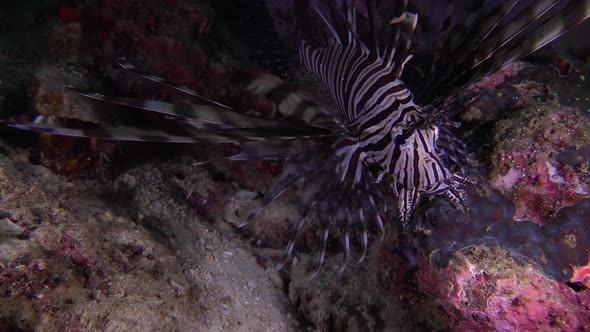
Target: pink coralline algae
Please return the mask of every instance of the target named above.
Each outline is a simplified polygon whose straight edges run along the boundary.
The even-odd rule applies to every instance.
[[[572,277],[570,280],[570,282],[579,287],[585,288],[586,289],[590,288],[590,265],[586,265],[586,266],[579,267],[575,269]]]
[[[528,220],[538,223],[544,223],[564,206],[570,206],[590,196],[590,178],[587,165],[567,163],[567,156],[559,152],[570,151],[590,143],[590,124],[577,110],[563,107],[556,112],[554,108],[560,105],[542,105],[522,110],[518,120],[511,119],[500,122],[496,137],[499,141],[492,156],[492,172],[490,184],[507,196],[512,198],[516,205],[515,220]]]
[[[490,89],[505,83],[507,79],[516,76],[527,65],[523,62],[516,62],[502,69],[495,73],[488,76],[477,82],[472,84],[465,89],[467,90]]]
[[[546,277],[531,265],[520,265],[515,263],[506,252],[500,249],[491,250],[483,247],[468,247],[443,269],[436,268],[422,258],[415,276],[420,287],[428,293],[434,295],[449,319],[449,325],[455,329],[474,331],[485,330],[508,331],[564,331],[585,330],[590,327],[590,317],[588,313],[590,302],[590,292],[577,293],[563,284]]]

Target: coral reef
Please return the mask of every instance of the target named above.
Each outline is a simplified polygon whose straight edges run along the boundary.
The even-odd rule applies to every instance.
[[[3,145],[0,157],[0,189],[2,218],[11,231],[3,231],[0,247],[0,305],[2,329],[35,330],[69,330],[97,328],[103,330],[131,329],[150,330],[192,330],[205,328],[212,331],[233,330],[290,330],[295,324],[289,317],[285,298],[271,281],[269,273],[260,268],[241,239],[224,237],[205,223],[200,222],[181,197],[175,199],[160,171],[149,165],[121,174],[111,184],[70,179],[52,174],[48,169],[28,163],[26,154]],[[121,205],[106,197],[126,196]]]
[[[497,125],[496,138],[498,142],[492,156],[491,186],[509,197],[513,197],[516,204],[514,220],[530,220],[537,223],[543,223],[565,206],[570,206],[590,196],[590,179],[587,168],[581,163],[569,161],[566,153],[580,147],[583,155],[584,146],[590,144],[590,122],[577,110],[554,104],[533,105],[520,111],[518,117],[500,121]]]
[[[421,257],[419,267],[415,274],[418,283],[423,290],[432,293],[449,317],[450,326],[462,330],[529,331],[565,331],[584,330],[590,325],[590,319],[587,314],[590,303],[590,292],[577,293],[563,284],[546,277],[535,266],[518,264],[512,259],[510,254],[502,249],[473,246],[461,249],[445,269],[439,269],[429,264],[426,257]]]
[[[45,65],[38,68],[33,75],[29,84],[29,90],[32,95],[34,112],[45,115],[69,117],[92,123],[100,123],[108,118],[104,115],[94,111],[91,103],[78,97],[75,93],[69,90],[68,86],[84,87],[91,86],[101,87],[97,82],[88,82],[83,73],[72,67],[53,65]],[[42,134],[39,140],[42,163],[58,172],[71,173],[99,170],[105,167],[105,163],[113,154],[114,143],[97,140],[76,139],[46,134]]]

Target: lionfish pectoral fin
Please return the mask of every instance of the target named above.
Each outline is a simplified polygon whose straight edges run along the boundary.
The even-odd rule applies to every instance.
[[[462,211],[466,209],[469,210],[469,206],[465,201],[465,194],[464,190],[459,187],[462,186],[476,186],[475,182],[464,176],[455,173],[450,177],[445,182],[449,189],[445,191],[445,194],[454,206]]]
[[[383,221],[379,212],[377,209],[376,204],[372,195],[369,194],[367,199],[369,203],[364,205],[366,205],[366,210],[367,210],[371,218],[373,218],[377,224],[379,231],[380,237],[380,241],[383,241],[385,233],[385,231]]]
[[[279,78],[264,72],[255,71],[244,73],[243,77],[248,83],[245,90],[253,95],[262,96],[274,102],[276,110],[279,114],[287,119],[294,119],[315,127],[333,129],[341,132],[342,126],[340,121],[333,116],[329,111],[319,105],[311,98],[303,94],[288,83]]]
[[[65,136],[87,138],[95,138],[107,140],[130,141],[162,142],[181,143],[193,143],[206,141],[210,142],[225,143],[235,142],[236,140],[228,137],[207,133],[203,133],[199,136],[188,135],[186,136],[169,134],[164,131],[121,126],[117,127],[100,126],[96,124],[76,120],[76,124],[71,124],[73,119],[51,116],[43,116],[13,116],[2,122],[7,125],[16,128],[32,131],[55,134]]]
[[[198,94],[193,90],[188,87],[172,83],[163,78],[153,75],[142,72],[139,70],[124,57],[120,57],[122,58],[117,59],[117,64],[122,68],[130,72],[143,78],[157,83],[163,85],[191,96],[195,98],[200,101],[209,105],[216,106],[224,108],[231,109],[231,107],[210,99],[204,97]]]
[[[329,222],[324,221],[320,223],[320,246],[316,255],[315,266],[315,270],[309,275],[309,280],[312,280],[316,278],[321,270],[324,264],[325,257],[327,248],[329,233]]]
[[[342,254],[342,260],[340,264],[340,268],[338,269],[338,273],[342,274],[348,263],[348,260],[350,256],[350,235],[348,232],[348,222],[347,217],[348,216],[344,215],[339,218],[337,216],[336,219],[338,224],[343,224],[342,231],[345,234],[342,238],[342,248],[344,251]]]
[[[270,190],[267,192],[262,200],[250,213],[238,227],[241,228],[245,226],[257,216],[262,210],[276,199],[283,193],[297,182],[306,176],[303,174],[291,173],[288,169],[283,171],[279,177],[274,183]]]
[[[292,231],[291,229],[291,234],[290,238],[280,262],[275,266],[275,271],[280,271],[286,264],[290,260],[295,243],[300,232],[304,224],[307,215],[301,215],[298,221],[294,225]]]
[[[108,96],[99,93],[70,88],[73,91],[84,97],[108,103],[156,113],[193,126],[199,129],[211,130],[246,129],[282,129],[296,131],[318,132],[323,131],[319,128],[315,128],[304,124],[296,124],[283,120],[266,118],[239,112],[231,109],[216,106],[185,103],[179,103],[175,104],[154,100],[149,100]],[[323,133],[328,133],[324,129]]]
[[[144,73],[138,70],[125,59],[121,58],[118,63],[122,68],[144,78],[174,89],[194,97],[205,105],[196,104],[165,105],[160,104],[156,107],[148,110],[162,113],[189,120],[194,119],[236,127],[251,127],[271,126],[279,127],[287,125],[291,127],[302,127],[292,121],[274,122],[280,120],[258,117],[238,112],[226,105],[199,95],[188,87],[176,85],[160,77]],[[323,128],[336,128],[341,127],[340,123],[326,110],[310,99],[300,94],[297,90],[281,79],[270,74],[257,71],[239,71],[240,78],[247,82],[246,91],[255,95],[261,95],[275,102],[279,113],[291,119],[299,120],[312,126]],[[143,108],[140,100],[127,104],[121,99],[111,99],[104,97],[101,100],[127,106]]]
[[[463,192],[458,189],[451,186],[449,189],[445,191],[445,194],[454,207],[464,212],[464,207],[466,207],[465,200],[464,202],[463,196],[464,196]]]
[[[366,257],[367,252],[368,248],[368,229],[365,218],[363,209],[358,209],[358,220],[360,231],[359,238],[360,236],[361,246],[361,253],[359,258],[358,261],[359,264],[363,262]]]
[[[371,52],[374,57],[378,57],[381,55],[380,52],[378,33],[376,25],[376,19],[377,15],[376,13],[377,9],[376,0],[364,0],[367,8],[368,21],[370,37],[370,48]],[[362,42],[359,44],[363,44]]]
[[[270,140],[258,141],[249,141],[238,143],[242,150],[242,151],[234,155],[207,160],[193,163],[196,166],[223,161],[235,161],[258,160],[271,160],[284,159],[289,156],[289,146],[291,142],[287,140],[276,140],[268,139]]]
[[[312,207],[318,202],[318,194],[322,188],[320,180],[327,180],[316,177],[313,175],[308,175],[305,180],[302,196],[299,206],[299,213],[300,217],[298,222],[294,226],[291,232],[291,236],[282,259],[280,263],[276,266],[275,270],[281,270],[291,257],[293,248],[307,216]],[[323,263],[323,259],[319,262]],[[322,231],[327,231],[327,227],[326,229]]]

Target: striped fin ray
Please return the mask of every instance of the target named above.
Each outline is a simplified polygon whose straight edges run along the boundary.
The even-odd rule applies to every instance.
[[[455,71],[455,64],[461,64],[468,59],[472,58],[482,43],[495,34],[496,30],[517,5],[519,0],[503,2],[493,8],[488,12],[484,14],[478,5],[472,8],[468,16],[468,21],[458,23],[453,29],[452,34],[454,38],[446,46],[445,62],[452,64],[446,68],[446,75],[449,75]]]
[[[400,24],[399,31],[401,37],[396,46],[396,49],[388,63],[393,67],[392,69],[396,78],[400,78],[403,72],[404,65],[411,59],[408,55],[411,47],[415,30],[417,26],[418,16],[419,15],[407,12],[404,12],[401,16],[393,19],[390,23],[393,24]]]
[[[305,177],[299,205],[299,214],[301,219],[296,223],[293,229],[287,246],[281,262],[277,265],[276,270],[280,270],[291,257],[295,243],[301,230],[301,227],[311,208],[317,204],[326,188],[326,184],[330,189],[335,182],[333,178],[322,176],[316,176],[320,174],[324,175],[327,168],[325,164],[318,169],[311,172]],[[325,223],[325,220],[321,220],[320,223]],[[320,219],[324,217],[320,215]],[[327,236],[325,238],[327,241]]]
[[[317,0],[311,0],[315,11],[320,17],[333,38],[340,45],[344,45],[344,36],[339,32],[339,28],[334,24],[330,20],[330,19],[322,9],[319,4]],[[333,6],[329,3],[330,9],[333,10]]]
[[[383,53],[383,58],[388,65],[393,65],[394,61],[393,57],[395,54],[397,47],[400,43],[401,33],[401,28],[400,24],[393,24],[389,23],[390,30],[388,40],[385,46]],[[391,17],[401,17],[406,10],[407,10],[408,2],[407,0],[403,0],[399,1],[396,1],[393,9],[391,13]]]
[[[330,170],[318,173],[308,179],[304,186],[303,198],[317,194],[316,203],[318,210],[320,243],[316,254],[315,267],[309,278],[312,279],[318,275],[324,263],[327,248],[330,226],[334,221],[334,215],[339,206],[334,205],[333,199],[337,197],[338,193],[342,190],[341,184],[336,179],[328,177]],[[308,204],[302,198],[302,204]]]
[[[357,12],[352,0],[342,0],[341,8],[337,8],[334,3],[327,1],[325,2],[330,11],[331,15],[329,16],[324,12],[318,0],[312,0],[314,9],[321,18],[325,28],[326,28],[332,37],[325,41],[323,47],[332,42],[342,47],[352,43],[354,41],[362,50],[364,54],[373,53],[373,48],[367,47],[360,37],[358,33],[356,25],[357,17]]]
[[[72,119],[52,116],[13,116],[1,122],[11,127],[33,131],[48,133],[73,137],[86,137],[98,138],[107,140],[128,141],[142,141],[159,142],[182,143],[193,143],[205,141],[219,143],[228,143],[237,142],[238,139],[212,133],[191,131],[190,135],[174,135],[160,130],[144,129],[133,127],[102,127],[93,123],[89,123],[76,120],[76,124],[72,124]]]
[[[383,221],[379,212],[377,201],[381,202],[383,201],[383,197],[380,191],[376,187],[368,185],[369,181],[365,181],[365,187],[361,191],[363,195],[362,202],[362,206],[367,212],[369,218],[375,221],[378,227],[381,242],[384,238],[385,233]],[[386,203],[380,203],[384,205]]]
[[[511,63],[541,48],[557,38],[570,29],[581,22],[590,17],[590,1],[572,1],[558,14],[553,15],[549,18],[543,24],[536,28],[528,35],[508,41],[500,48],[496,50],[506,63]],[[492,71],[504,65],[504,63],[492,60],[493,64],[487,71]],[[478,61],[474,66],[475,68],[490,58]]]
[[[297,182],[310,176],[317,168],[322,167],[318,160],[310,160],[304,155],[298,154],[300,155],[292,156],[287,160],[282,172],[273,185],[265,195],[261,203],[257,205],[240,225],[239,227],[244,227],[251,221],[267,206],[280,196],[284,192],[291,187]]]
[[[477,26],[477,28],[472,29],[472,35],[480,36],[477,39],[473,40],[473,38],[465,38],[465,40],[469,40],[474,45],[473,50],[475,50],[483,41],[488,39],[491,34],[495,32],[498,27],[502,25],[506,18],[518,4],[519,4],[520,0],[514,0],[505,2],[495,7],[488,13],[483,17],[481,17],[481,21]]]
[[[320,272],[325,259],[330,228],[336,225],[345,235],[343,246],[346,252],[342,266],[345,266],[349,256],[349,230],[353,225],[357,229],[360,239],[360,261],[366,256],[368,244],[368,222],[374,222],[382,229],[382,221],[378,211],[378,204],[384,196],[371,180],[358,155],[357,151],[329,141],[315,141],[301,141],[292,147],[282,173],[263,199],[246,218],[242,226],[251,221],[263,209],[271,203],[285,191],[299,181],[304,181],[299,206],[299,220],[293,225],[292,234],[281,261],[276,268],[281,269],[291,257],[296,241],[308,214],[313,207],[317,207],[320,224],[319,230],[320,236],[320,243],[316,256],[315,267],[309,278],[314,278]]]
[[[436,44],[433,59],[431,65],[430,73],[431,75],[438,69],[437,66],[439,60],[441,56],[444,56],[443,52],[444,52],[445,45],[451,32],[451,25],[452,15],[454,8],[453,3],[450,3],[447,7],[447,12],[444,18],[441,23],[440,30],[440,35]]]
[[[484,13],[481,8],[476,5],[468,12],[466,20],[458,22],[453,27],[451,24],[454,8],[453,3],[449,4],[447,11],[447,15],[441,24],[441,27],[435,53],[431,65],[431,70],[426,82],[417,94],[418,98],[424,101],[424,103],[429,103],[432,97],[438,95],[444,95],[444,93],[436,91],[435,88],[444,82],[455,73],[463,68],[470,66],[475,53],[483,41],[494,35],[496,30],[515,7],[519,0],[501,2],[488,11]],[[474,20],[470,24],[468,20]]]
[[[479,15],[482,19],[475,22],[465,32],[460,29],[461,23],[455,30],[458,36],[453,43],[448,42],[444,45],[448,55],[439,59],[434,66],[437,68],[418,94],[421,101],[428,102],[437,97],[441,98],[452,95],[464,87],[539,49],[552,41],[579,23],[590,17],[590,0],[548,0],[536,1],[531,5],[525,7],[516,12],[518,0],[502,3]]]
[[[256,141],[244,142],[240,144],[242,151],[239,155],[235,156],[230,160],[259,160],[282,159],[289,157],[289,148],[292,142],[283,140],[270,140],[270,139],[262,142]]]
[[[343,209],[336,212],[334,221],[341,231],[342,235],[342,243],[343,255],[339,270],[339,273],[342,273],[345,269],[349,260],[350,254],[350,236],[348,224],[348,216],[346,215],[347,211]],[[342,204],[344,202],[338,201]]]
[[[133,100],[133,105],[124,102],[129,98],[122,99],[108,98],[95,93],[79,93],[85,96],[117,104],[139,108],[182,118],[189,120],[193,119],[210,123],[216,123],[231,127],[247,127],[280,126],[281,124],[270,119],[246,114],[234,111],[231,107],[199,95],[188,87],[176,85],[160,77],[142,72],[138,70],[124,58],[120,58],[117,63],[124,69],[146,79],[163,85],[194,97],[204,104],[177,104],[173,105],[158,101],[146,101],[142,104],[140,100]],[[279,78],[263,72],[249,70],[238,72],[235,78],[248,82],[245,88],[246,92],[263,96],[275,102],[276,112],[297,122],[301,121],[317,127],[338,127],[339,122],[328,112],[312,100],[303,95],[290,85]],[[152,104],[153,108],[140,107],[143,104]],[[283,127],[288,122],[282,122]]]
[[[353,215],[356,219],[355,223],[358,229],[359,241],[361,248],[359,259],[357,261],[358,264],[364,261],[366,257],[368,249],[368,228],[367,221],[365,217],[365,212],[361,203],[355,200],[351,203],[351,208]]]
[[[467,12],[464,19],[453,26],[449,34],[446,39],[446,44],[445,42],[447,56],[453,54],[460,49],[469,49],[470,45],[468,43],[475,32],[479,30],[476,25],[476,22],[486,21],[482,18],[483,12],[482,4],[476,1],[466,8]],[[499,8],[506,7],[506,5],[500,5]],[[510,1],[504,3],[509,5]],[[510,10],[513,7],[508,5]],[[453,7],[452,4],[448,7]],[[481,38],[483,41],[485,38]]]
[[[255,71],[244,73],[243,78],[248,82],[246,86],[246,91],[254,95],[263,96],[268,99],[273,101],[276,111],[285,118],[298,120],[315,127],[324,128],[328,128],[336,132],[341,131],[342,127],[340,120],[324,108],[320,106],[312,99],[304,95],[298,91],[292,86],[286,82],[272,75],[266,73]]]
[[[367,8],[370,39],[371,43],[370,42],[371,55],[376,58],[380,57],[379,41],[377,29],[376,25],[376,21],[375,21],[377,17],[376,12],[376,0],[369,0],[365,1]],[[354,27],[354,21],[353,24]]]
[[[161,114],[172,118],[175,120],[189,123],[197,125],[200,123],[205,124],[214,128],[224,129],[237,128],[286,128],[304,130],[310,130],[313,129],[302,122],[298,125],[294,123],[276,119],[271,119],[239,112],[231,109],[208,105],[200,105],[188,103],[178,103],[174,104],[161,101],[107,96],[94,92],[90,92],[69,88],[84,97],[104,102],[133,108]]]
[[[179,131],[184,135],[178,135],[159,129],[143,128],[127,126],[102,126],[69,118],[37,115],[39,116],[14,116],[0,122],[11,127],[33,131],[49,133],[66,136],[105,139],[109,140],[165,142],[176,143],[195,143],[199,142],[222,143],[236,143],[252,141],[281,140],[288,140],[307,139],[321,137],[331,137],[331,135],[315,134],[309,132],[293,131],[283,128],[276,128],[272,130],[265,128],[246,128],[215,130],[207,128],[197,128],[189,126],[175,127],[174,131]]]
[[[579,23],[590,17],[590,0],[572,0],[565,7],[551,12],[547,15],[537,15],[532,22],[526,23],[526,28],[516,24],[520,33],[512,33],[509,38],[503,41],[486,55],[478,55],[475,59],[475,63],[468,69],[458,73],[449,83],[452,87],[459,84],[455,82],[466,82],[462,84],[469,84],[523,57],[548,44]],[[547,10],[541,10],[542,14],[549,12],[552,8],[544,8]],[[553,7],[553,1],[547,5]]]
[[[543,24],[543,20],[549,12],[559,4],[565,2],[560,0],[541,0],[533,2],[533,4],[514,16],[516,17],[497,29],[478,45],[477,52],[475,59],[475,66],[486,59],[493,56],[495,51],[501,48],[512,40],[517,39],[531,26],[538,24]]]
[[[210,99],[202,96],[198,94],[193,90],[188,87],[184,86],[177,85],[162,78],[151,74],[144,73],[139,70],[125,58],[124,57],[117,59],[117,64],[122,68],[130,72],[143,78],[157,83],[163,85],[191,96],[195,98],[203,103],[210,105],[224,108],[231,109],[231,107]]]
[[[198,166],[223,161],[235,161],[258,160],[268,160],[285,159],[289,157],[289,148],[292,142],[287,140],[276,140],[268,139],[270,140],[240,142],[240,147],[242,151],[236,154],[231,156],[212,159],[194,163],[193,165]]]

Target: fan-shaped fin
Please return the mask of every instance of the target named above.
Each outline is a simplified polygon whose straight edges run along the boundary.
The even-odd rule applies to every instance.
[[[231,109],[214,106],[185,103],[180,103],[174,104],[161,101],[107,96],[99,93],[79,90],[74,88],[69,88],[82,96],[100,101],[161,114],[168,116],[176,120],[190,123],[200,127],[200,123],[219,129],[242,128],[267,128],[271,129],[286,128],[301,130],[316,130],[303,123],[297,124],[282,120],[272,119],[241,113]],[[317,131],[322,131],[318,127]]]

